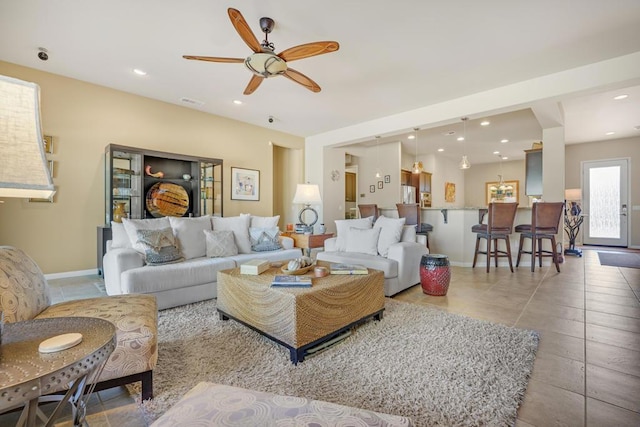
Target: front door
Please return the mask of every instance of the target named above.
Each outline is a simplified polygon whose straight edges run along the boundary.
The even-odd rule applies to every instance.
[[[583,205],[584,225],[583,240],[584,244],[628,247],[628,159],[618,159],[616,160],[590,161],[583,162]]]

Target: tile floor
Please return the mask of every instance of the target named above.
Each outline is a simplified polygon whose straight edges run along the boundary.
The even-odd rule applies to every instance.
[[[452,312],[517,327],[533,329],[540,332],[541,340],[533,371],[523,403],[518,412],[517,426],[640,426],[640,269],[601,266],[596,250],[585,250],[583,258],[569,257],[561,265],[562,273],[556,273],[554,268],[546,266],[531,273],[528,267],[520,268],[513,274],[505,267],[494,268],[487,274],[483,268],[468,268],[452,267],[452,282],[446,297],[426,296],[418,285],[395,296],[397,300],[433,306]],[[97,393],[90,402],[87,419],[91,426],[144,426],[145,422],[137,407],[123,387]],[[104,286],[99,276],[51,280],[54,302],[104,295]],[[0,425],[12,425],[15,414],[0,416]]]

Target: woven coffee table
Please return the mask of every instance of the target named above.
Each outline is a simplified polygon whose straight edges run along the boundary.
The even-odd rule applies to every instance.
[[[279,268],[274,267],[257,276],[240,274],[239,268],[217,272],[217,307],[221,320],[233,319],[255,330],[289,349],[291,361],[295,364],[303,361],[307,350],[333,338],[356,325],[369,319],[382,320],[384,307],[383,272],[370,269],[368,275],[331,275],[321,278],[314,278],[312,288],[270,287],[274,275],[281,274]]]

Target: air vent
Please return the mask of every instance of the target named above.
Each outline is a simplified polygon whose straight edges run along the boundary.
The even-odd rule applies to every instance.
[[[443,135],[446,136],[452,136],[456,134],[456,132],[452,130],[450,131],[444,132]]]
[[[199,105],[201,106],[205,104],[203,101],[193,99],[185,97],[184,97],[180,99],[181,101],[181,102],[194,105]]]
[[[634,126],[634,129],[640,131],[640,125],[636,125],[638,126]]]

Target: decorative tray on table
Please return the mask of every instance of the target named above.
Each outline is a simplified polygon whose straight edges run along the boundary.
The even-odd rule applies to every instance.
[[[281,270],[283,274],[292,275],[300,275],[304,274],[308,272],[315,267],[312,265],[294,270],[289,270],[287,269],[287,265],[285,265],[281,267]]]

